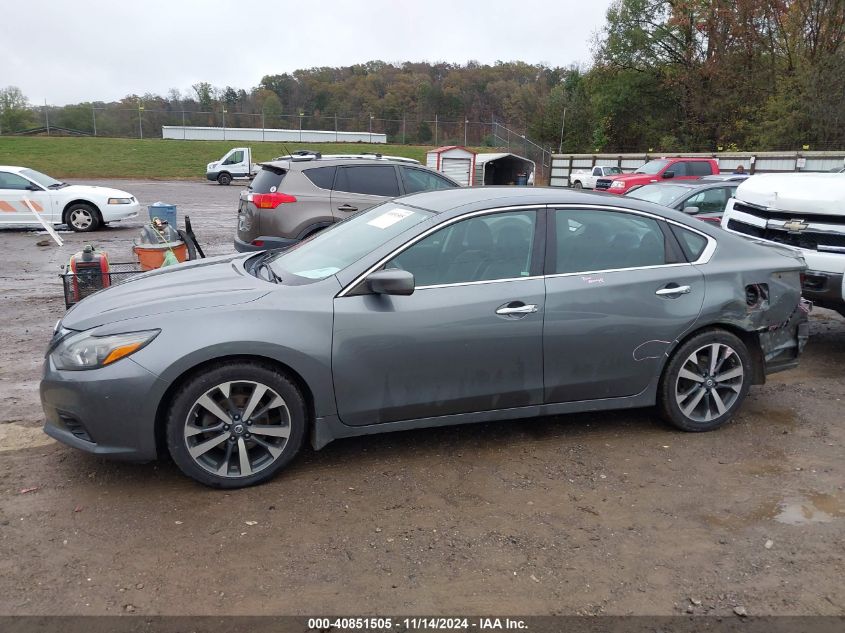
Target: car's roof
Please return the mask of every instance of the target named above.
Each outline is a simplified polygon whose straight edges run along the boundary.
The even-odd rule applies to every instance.
[[[0,165],[0,170],[1,170],[9,172],[19,172],[25,169],[27,169],[26,167],[16,166],[8,166]]]
[[[687,215],[662,206],[633,198],[600,192],[577,190],[567,188],[543,187],[487,186],[483,187],[468,187],[422,192],[398,198],[397,202],[425,209],[437,213],[454,210],[462,213],[502,206],[573,204],[598,205],[632,209],[658,214],[671,219],[678,219],[687,224]]]

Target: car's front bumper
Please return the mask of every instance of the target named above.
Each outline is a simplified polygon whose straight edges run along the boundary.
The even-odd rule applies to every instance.
[[[122,205],[102,205],[100,209],[103,220],[105,223],[138,217],[141,210],[140,204],[136,202],[137,203]]]
[[[845,276],[841,273],[834,273],[821,271],[807,270],[804,274],[802,288],[802,294],[818,306],[838,311],[845,316]]]
[[[123,359],[102,369],[73,371],[59,371],[47,357],[40,387],[40,394],[45,417],[44,433],[72,447],[91,453],[126,460],[147,461],[157,459],[155,429],[156,412],[163,389],[157,377],[130,359]]]

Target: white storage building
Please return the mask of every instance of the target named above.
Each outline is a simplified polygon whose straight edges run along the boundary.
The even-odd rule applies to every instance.
[[[434,169],[453,179],[464,186],[470,186],[474,184],[475,162],[476,153],[461,146],[443,146],[427,152],[426,159],[426,164],[429,168]]]

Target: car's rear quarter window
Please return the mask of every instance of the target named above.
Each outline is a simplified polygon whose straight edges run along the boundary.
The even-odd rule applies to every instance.
[[[303,172],[308,179],[316,186],[323,189],[331,190],[335,178],[336,166],[330,166],[326,167],[322,167],[303,170]]]
[[[277,192],[284,178],[286,171],[284,170],[265,166],[260,170],[251,183],[251,190],[255,193],[272,193]]]
[[[399,189],[396,171],[392,165],[386,166],[360,166],[342,167],[338,173],[334,187],[336,191],[391,197],[399,196]]]
[[[690,230],[682,228],[678,226],[672,225],[672,230],[676,236],[687,259],[692,262],[698,260],[706,247],[708,240],[702,235]]]

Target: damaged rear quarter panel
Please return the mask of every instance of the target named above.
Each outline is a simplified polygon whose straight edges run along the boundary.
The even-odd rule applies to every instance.
[[[747,242],[748,251],[737,257],[714,257],[710,263],[699,266],[706,278],[706,298],[700,325],[726,325],[755,337],[758,359],[763,361],[765,373],[780,369],[779,365],[787,364],[794,365],[806,339],[806,311],[801,304],[801,272],[807,268],[802,260],[782,253],[777,250]]]

